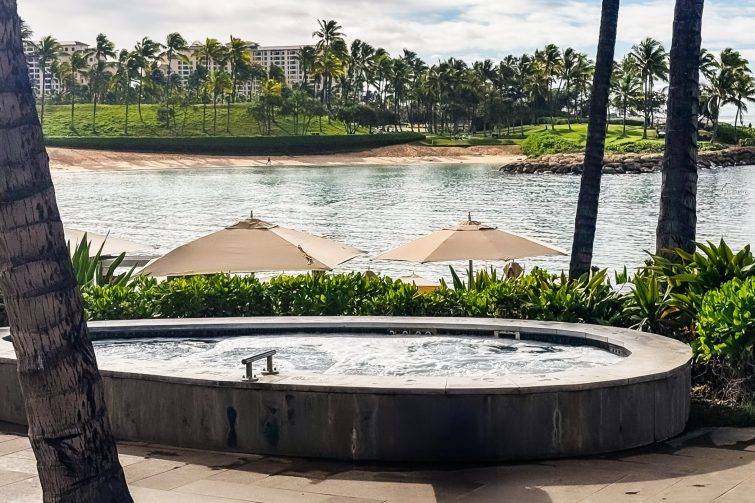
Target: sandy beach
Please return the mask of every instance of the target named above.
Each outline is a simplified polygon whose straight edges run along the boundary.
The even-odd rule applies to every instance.
[[[430,164],[469,163],[494,165],[507,163],[523,157],[518,146],[431,147],[412,145],[399,145],[348,153],[295,156],[271,156],[270,166],[295,166],[306,167],[329,166]],[[51,169],[69,171],[104,170],[114,171],[121,170],[163,170],[168,169],[250,167],[268,166],[268,156],[230,156],[125,152],[77,149],[48,148]]]

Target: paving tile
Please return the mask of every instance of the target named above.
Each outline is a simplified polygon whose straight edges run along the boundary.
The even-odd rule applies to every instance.
[[[17,451],[7,454],[7,456],[15,458],[21,458],[25,459],[36,460],[34,452],[31,448],[21,450]]]
[[[236,467],[232,470],[228,470],[209,476],[207,480],[212,480],[242,484],[252,484],[276,474],[284,472],[293,466],[293,461],[280,458],[265,458],[260,460],[249,463]]]
[[[718,479],[714,476],[695,476],[684,478],[665,490],[651,498],[647,499],[648,502],[659,503],[676,503],[709,502],[721,497],[732,490],[737,486],[741,484],[742,480],[734,480]]]
[[[0,443],[5,442],[11,440],[17,439],[19,437],[18,435],[6,434],[0,434]]]
[[[433,484],[426,482],[392,481],[378,481],[373,479],[371,473],[361,478],[358,473],[348,472],[345,479],[342,474],[335,477],[320,481],[315,481],[304,478],[297,482],[289,478],[289,482],[295,485],[283,486],[302,491],[326,495],[337,495],[355,498],[364,497],[381,500],[389,500],[399,498],[412,499],[427,498],[437,502],[437,495]],[[257,485],[269,483],[269,479],[261,480]]]
[[[384,500],[380,500],[364,498],[355,498],[339,496],[333,496],[323,501],[326,503],[384,503]]]
[[[17,482],[31,478],[36,476],[33,474],[16,471],[12,471],[8,470],[0,469],[0,493],[4,492],[3,491],[2,486],[4,486]]]
[[[149,488],[163,490],[171,490],[196,481],[204,479],[218,472],[218,470],[202,465],[187,465],[172,469],[155,475],[131,482],[132,485]]]
[[[36,460],[20,458],[16,458],[9,456],[0,456],[0,470],[14,471],[36,475],[37,471],[37,467]]]
[[[187,465],[180,461],[174,461],[155,459],[145,459],[143,461],[124,467],[124,472],[128,483],[133,483],[137,481],[163,473]]]
[[[30,449],[30,444],[28,439],[24,437],[17,437],[17,438],[0,443],[0,456],[14,453],[25,450]]]
[[[755,494],[755,482],[749,481],[737,485],[725,493],[715,500],[715,503],[740,503],[750,501],[752,501]]]
[[[130,491],[135,503],[176,503],[177,501],[181,503],[238,503],[246,500],[223,498],[205,495],[184,494],[178,494],[171,491],[165,491],[136,486],[130,485]]]
[[[299,491],[292,491],[281,489],[269,488],[246,484],[238,484],[220,481],[202,480],[181,487],[175,490],[174,494],[185,493],[199,495],[206,495],[262,503],[321,503],[326,501],[334,495],[327,494],[318,494]]]
[[[671,474],[643,472],[638,472],[629,474],[620,480],[603,488],[585,499],[584,503],[614,502],[627,500],[628,501],[644,501],[659,494],[682,480],[683,476],[676,476]]]
[[[42,500],[42,490],[39,481],[35,476],[15,483],[3,486],[0,491],[0,503],[40,503]]]

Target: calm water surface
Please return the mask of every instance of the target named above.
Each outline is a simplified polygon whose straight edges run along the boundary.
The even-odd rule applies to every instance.
[[[368,257],[464,219],[470,210],[474,219],[531,236],[569,250],[580,178],[572,176],[500,174],[494,167],[466,165],[323,167],[314,168],[288,167],[233,169],[196,169],[164,171],[54,173],[54,180],[65,225],[98,232],[154,245],[161,253],[239,220],[254,210],[255,216],[286,226],[340,240],[365,250],[370,254],[343,265],[342,270],[371,270],[396,276],[415,272],[428,277],[448,276],[448,265],[421,265],[371,261]],[[661,179],[660,174],[604,176],[596,245],[595,265],[611,268],[640,265],[654,245]],[[724,238],[735,247],[755,241],[755,167],[743,167],[701,172],[699,186],[699,240]],[[543,266],[555,272],[568,267],[568,257],[524,260],[526,267]]]

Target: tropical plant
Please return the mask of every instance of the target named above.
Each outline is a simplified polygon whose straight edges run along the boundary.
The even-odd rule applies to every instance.
[[[742,367],[755,361],[755,277],[746,280],[734,279],[722,285],[720,289],[707,292],[703,298],[697,318],[697,330],[698,336],[692,343],[698,357],[703,360],[710,360],[714,358],[721,358],[727,360],[736,367]]]
[[[78,283],[81,287],[92,285],[98,286],[111,285],[126,286],[130,281],[135,269],[118,274],[117,270],[125,260],[126,254],[123,253],[113,259],[109,265],[105,267],[102,254],[105,244],[104,240],[99,249],[94,254],[86,232],[71,255],[74,273]]]

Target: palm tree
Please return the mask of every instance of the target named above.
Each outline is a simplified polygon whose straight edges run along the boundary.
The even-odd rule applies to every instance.
[[[733,105],[739,109],[735,121],[735,129],[743,104],[746,108],[746,99],[748,82],[752,77],[748,62],[738,51],[728,48],[721,52],[718,60],[710,57],[703,53],[704,59],[701,68],[708,82],[705,88],[707,99],[705,106],[707,114],[713,123],[711,142],[716,142],[718,131],[720,110],[726,105]]]
[[[654,88],[654,84],[656,80],[667,81],[669,69],[668,66],[668,55],[662,44],[657,40],[650,38],[646,38],[639,44],[634,46],[630,54],[635,58],[644,83],[643,96],[644,103],[643,107],[645,123],[643,130],[643,139],[647,139],[647,133],[648,127],[652,121],[651,98]]]
[[[326,107],[330,105],[330,92],[332,85],[333,78],[341,77],[338,75],[333,75],[333,72],[343,73],[343,60],[347,54],[343,33],[339,30],[343,28],[334,20],[323,20],[318,19],[319,30],[315,31],[312,36],[319,39],[317,42],[316,47],[324,80],[322,100]]]
[[[220,70],[211,74],[207,82],[208,94],[212,96],[213,102],[213,135],[217,135],[217,106],[219,102],[222,102],[225,97],[231,95],[233,88],[233,80],[229,73],[224,70]]]
[[[207,103],[212,93],[207,83],[207,78],[211,77],[215,72],[215,68],[220,60],[225,59],[225,49],[218,39],[211,38],[207,38],[204,43],[198,46],[194,53],[195,57],[199,60],[203,60],[207,73],[204,82],[202,98],[203,107],[202,126],[203,132],[207,133],[206,126],[206,113]]]
[[[87,68],[87,60],[90,54],[90,51],[76,51],[70,54],[69,60],[65,63],[67,70],[69,81],[69,92],[71,107],[70,129],[72,132],[76,132],[75,123],[75,104],[77,81],[80,74],[82,72]]]
[[[241,39],[231,36],[230,43],[228,49],[228,60],[230,64],[232,83],[231,101],[235,103],[237,99],[238,88],[240,80],[244,75],[248,74],[252,65],[252,56],[248,44]]]
[[[99,96],[103,89],[106,79],[106,73],[110,65],[106,60],[116,57],[114,44],[103,34],[99,34],[96,39],[96,44],[91,54],[94,58],[94,63],[90,69],[89,76],[90,87],[93,99],[93,108],[92,129],[94,134],[96,134],[96,116],[98,100]]]
[[[570,268],[570,278],[575,279],[589,272],[592,264],[593,249],[598,211],[605,143],[607,117],[612,73],[613,68],[620,0],[603,0],[600,32],[591,100],[586,149],[575,223],[575,229]]]
[[[109,424],[102,383],[86,323],[81,296],[69,256],[48,164],[43,137],[21,44],[20,27],[15,0],[0,0],[0,86],[3,90],[3,108],[0,117],[0,144],[4,145],[2,159],[3,184],[0,188],[0,197],[6,210],[0,219],[0,287],[3,292],[18,365],[18,379],[25,402],[29,437],[36,460],[44,501],[66,501],[128,503],[132,502],[118,457],[115,441]]]
[[[158,56],[161,45],[155,42],[148,37],[144,37],[141,41],[137,43],[131,56],[138,70],[138,85],[137,102],[140,121],[144,123],[141,106],[142,104],[145,78],[151,62]]]
[[[698,178],[697,163],[698,147],[699,81],[701,50],[701,35],[704,0],[676,0],[671,57],[670,87],[668,104],[666,149],[664,157],[659,219],[657,233],[656,251],[673,260],[679,257],[673,250],[681,248],[691,253],[695,250],[696,228],[697,182]]]
[[[749,68],[739,74],[732,94],[731,104],[735,106],[737,111],[735,116],[734,127],[734,142],[738,143],[738,124],[741,122],[744,126],[744,113],[748,111],[748,102],[755,102],[755,81]]]
[[[111,85],[115,90],[122,89],[125,108],[124,134],[128,136],[130,95],[132,90],[132,83],[134,79],[138,74],[137,62],[134,58],[132,53],[124,49],[119,52],[115,73],[111,82]]]
[[[43,126],[44,123],[46,84],[47,78],[49,74],[48,70],[58,59],[60,50],[60,46],[57,40],[51,36],[45,36],[37,46],[35,53],[40,71],[42,81],[40,86],[41,94],[41,106],[40,121]]]
[[[548,44],[543,51],[536,52],[536,58],[541,64],[543,78],[547,79],[546,96],[548,102],[551,119],[551,130],[555,129],[555,115],[553,94],[552,89],[555,78],[560,74],[563,63],[563,59],[559,48],[554,44]]]
[[[180,33],[174,32],[167,35],[165,45],[163,46],[165,50],[160,56],[161,57],[167,58],[167,72],[165,85],[166,105],[168,107],[170,100],[172,65],[174,59],[187,60],[186,56],[183,53],[189,48],[187,42]]]
[[[308,88],[310,77],[314,76],[317,56],[315,47],[311,46],[304,46],[298,49],[295,57],[303,74],[303,78],[304,86]]]
[[[622,114],[623,136],[626,136],[626,123],[628,111],[633,109],[642,100],[642,82],[633,58],[629,57],[625,57],[615,70],[614,77],[612,84],[612,89],[614,97],[613,105],[620,110]]]
[[[29,25],[24,19],[20,19],[20,29],[22,41],[28,43],[30,42],[33,35],[33,31]]]

